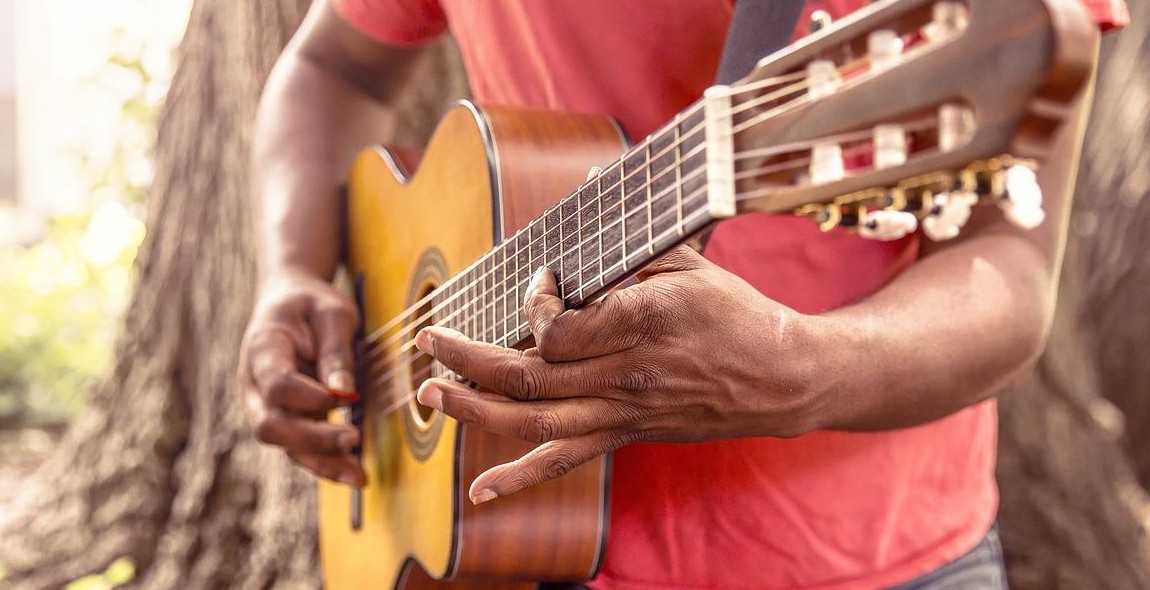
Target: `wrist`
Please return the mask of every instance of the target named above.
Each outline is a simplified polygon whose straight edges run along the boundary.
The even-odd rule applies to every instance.
[[[847,387],[850,377],[857,369],[856,359],[858,349],[850,344],[843,326],[833,317],[806,314],[790,311],[787,321],[790,326],[785,347],[788,353],[786,364],[792,372],[789,381],[796,399],[793,422],[795,432],[787,433],[795,436],[815,431],[833,428],[840,423],[849,406]]]

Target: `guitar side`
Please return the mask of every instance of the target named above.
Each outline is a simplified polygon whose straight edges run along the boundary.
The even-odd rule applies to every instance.
[[[414,351],[401,351],[403,339],[366,353],[360,390],[364,398],[364,463],[369,482],[362,495],[362,525],[357,531],[350,525],[352,494],[348,488],[322,481],[319,494],[321,549],[327,588],[452,588],[463,589],[532,588],[533,584],[513,581],[585,579],[596,572],[606,536],[606,459],[597,460],[537,489],[473,507],[467,497],[469,483],[486,468],[522,456],[532,445],[470,428],[411,403],[396,403],[419,386],[409,359]],[[464,268],[583,180],[590,166],[607,164],[623,152],[624,144],[615,125],[601,117],[494,109],[482,111],[465,102],[450,112],[440,124],[416,173],[408,176],[396,156],[382,149],[365,150],[356,161],[348,186],[348,270],[361,282],[365,332],[369,334]]]

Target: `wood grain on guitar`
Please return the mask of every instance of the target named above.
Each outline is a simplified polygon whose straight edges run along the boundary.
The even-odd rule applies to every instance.
[[[484,469],[520,457],[533,445],[492,435],[417,406],[413,391],[428,376],[446,376],[443,367],[415,350],[412,340],[419,326],[442,325],[501,346],[526,346],[531,338],[521,310],[523,293],[533,273],[543,265],[555,270],[565,302],[573,307],[592,302],[662,254],[730,215],[753,211],[804,214],[827,229],[841,226],[879,240],[900,237],[921,223],[931,237],[945,240],[958,233],[972,203],[996,202],[1022,226],[1037,219],[1027,171],[1041,163],[1050,135],[1085,81],[1094,31],[1077,0],[884,0],[762,61],[746,80],[713,90],[652,135],[629,149],[614,123],[605,117],[458,106],[443,119],[415,173],[408,175],[398,156],[378,147],[358,157],[348,185],[348,266],[362,282],[361,304],[365,320],[360,389],[363,395],[363,459],[370,483],[359,498],[340,485],[320,484],[321,545],[328,588],[531,588],[534,580],[577,580],[592,577],[600,566],[607,533],[609,459],[603,458],[528,491],[474,507],[467,499],[468,484]],[[361,510],[361,527],[351,526],[355,510]]]

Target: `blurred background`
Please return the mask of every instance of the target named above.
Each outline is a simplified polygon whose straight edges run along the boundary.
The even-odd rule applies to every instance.
[[[247,204],[247,150],[256,101],[271,65],[307,9],[308,0],[0,0],[0,588],[319,588],[312,479],[252,439],[234,375],[236,354],[253,295],[254,264]],[[1150,139],[1150,7],[1147,0],[1128,0],[1135,24],[1105,41],[1096,105],[1084,151],[1056,322],[1045,356],[1002,400],[999,477],[1002,492],[1001,527],[1014,589],[1150,588],[1150,367],[1144,351],[1150,342]],[[450,39],[428,46],[405,94],[403,127],[380,131],[381,140],[418,146],[449,102],[466,94],[466,81]]]
[[[187,23],[191,1],[108,0],[94,3],[77,0],[0,0],[0,423],[0,488],[12,488],[13,479],[42,459],[67,421],[85,406],[89,385],[109,371],[114,342],[133,282],[132,262],[144,235],[144,197],[152,179],[157,118],[171,78],[175,49]]]
[[[10,492],[53,451],[68,421],[86,408],[93,383],[107,374],[133,282],[132,264],[144,234],[144,197],[152,179],[157,118],[171,78],[176,47],[187,24],[191,1],[112,0],[96,3],[73,0],[0,0],[0,489]],[[123,562],[108,570],[110,585],[131,578],[131,566]],[[71,585],[77,588],[105,586],[99,577],[78,577]]]

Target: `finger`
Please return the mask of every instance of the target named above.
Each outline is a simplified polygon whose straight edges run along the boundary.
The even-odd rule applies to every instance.
[[[358,458],[348,453],[338,454],[315,454],[288,452],[289,458],[317,476],[326,479],[355,487],[363,487],[366,483],[366,475]]]
[[[303,454],[339,454],[348,452],[360,444],[360,433],[351,425],[335,424],[294,416],[273,409],[265,412],[257,419],[255,431],[258,440],[265,443],[282,447],[287,451]]]
[[[359,323],[358,311],[351,305],[341,302],[321,306],[313,311],[311,319],[318,352],[317,367],[317,376],[330,389],[332,394],[343,399],[357,399],[352,342]]]
[[[693,249],[685,245],[680,245],[641,270],[638,274],[639,281],[645,281],[656,275],[673,272],[699,270],[709,267],[713,264]]]
[[[421,351],[431,354],[441,363],[453,372],[497,393],[523,401],[533,401],[538,399],[579,397],[588,392],[605,390],[604,368],[595,363],[549,363],[541,359],[537,353],[506,348],[470,339],[456,331],[437,327],[421,329],[414,340]]]
[[[623,431],[598,431],[582,436],[556,440],[542,445],[513,462],[496,466],[479,475],[472,484],[469,491],[469,497],[474,504],[479,504],[529,488],[551,479],[562,476],[578,466],[594,458],[607,453],[638,439],[637,434]]]
[[[439,410],[461,422],[473,425],[487,431],[517,438],[538,444],[561,438],[566,438],[602,429],[637,423],[641,417],[639,412],[622,402],[590,397],[525,403],[483,395],[461,384],[441,379],[432,379],[423,383],[418,392],[418,399],[421,404]]]
[[[645,294],[628,291],[617,291],[598,301],[579,309],[565,309],[553,273],[544,267],[534,278],[525,295],[524,311],[529,323],[540,357],[549,362],[565,362],[593,358],[619,352],[633,347],[651,336],[651,309]]]
[[[291,337],[284,331],[274,328],[265,328],[253,334],[248,346],[249,354],[248,359],[250,375],[260,395],[269,406],[304,414],[323,413],[336,406],[338,402],[326,390],[313,380],[299,373],[295,360],[296,356]]]

